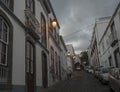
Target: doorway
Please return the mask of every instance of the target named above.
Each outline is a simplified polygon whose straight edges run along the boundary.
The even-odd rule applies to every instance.
[[[48,75],[47,72],[48,74],[47,67],[47,57],[45,53],[43,51],[42,53],[42,83],[44,88],[47,88],[48,86]]]
[[[117,48],[114,52],[115,61],[116,67],[120,67],[120,55],[119,48]]]
[[[34,48],[33,44],[29,41],[27,41],[26,44],[26,89],[27,91],[25,92],[34,92],[35,88],[35,71],[34,68],[35,70],[35,65],[34,52]]]

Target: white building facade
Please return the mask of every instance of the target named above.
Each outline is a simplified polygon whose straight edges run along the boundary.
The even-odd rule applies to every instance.
[[[67,44],[69,45],[66,45],[68,51],[67,54],[68,52],[67,59],[67,64],[68,68],[67,69],[68,73],[71,72],[73,72],[74,68],[74,63],[73,56],[75,56],[75,52],[72,44]]]
[[[119,26],[120,22],[120,18],[119,14],[120,10],[120,5],[119,3],[114,13],[111,18],[109,23],[104,33],[103,37],[100,42],[100,43],[104,42],[105,48],[105,50],[102,57],[104,58],[102,59],[105,59],[107,63],[103,63],[107,65],[104,66],[107,66],[120,67],[120,49],[119,51],[120,45],[118,44],[120,44],[119,40],[120,38],[119,36],[120,32],[120,28]]]
[[[105,50],[104,51],[105,47],[103,44],[103,41],[101,44],[101,39],[103,39],[103,36],[109,22],[111,17],[103,17],[98,19],[97,19],[95,23],[94,29],[93,30],[95,31],[93,31],[91,43],[89,49],[89,61],[91,66],[98,66],[96,67],[102,66],[106,66],[106,64],[108,64],[104,59],[102,54],[103,54]]]
[[[120,40],[119,42],[120,36],[119,38],[120,32],[120,13],[119,15],[120,9],[120,3],[119,3],[113,15],[111,16],[113,17],[109,17],[101,18],[96,21],[95,28],[95,34],[97,41],[97,46],[99,58],[100,66],[108,67],[112,66],[115,67],[120,67],[120,49],[119,51],[120,45]],[[93,57],[89,57],[90,59]],[[90,48],[89,52],[91,50]]]
[[[104,40],[103,42],[99,42],[101,41],[102,38],[103,40],[103,36],[109,22],[111,17],[102,17],[104,18],[100,18],[96,20],[95,26],[94,31],[95,29],[96,43],[97,43],[96,46],[97,52],[98,56],[97,54],[99,61],[99,66],[108,66],[108,63],[104,58],[102,54],[104,53],[105,49],[106,45],[105,47]]]
[[[52,12],[49,14],[49,20],[48,18],[49,22],[49,32],[47,33],[49,33],[48,37],[49,47],[49,52],[50,50],[49,55],[49,61],[50,59],[49,66],[50,70],[49,71],[49,81],[50,85],[52,85],[58,82],[61,78],[61,65],[60,67],[61,63],[61,58],[60,57],[61,53],[60,42],[59,31],[60,27],[57,20],[56,16],[53,9],[51,5],[50,4],[50,8]],[[51,25],[53,19],[55,19],[57,22],[57,26],[56,27],[52,27],[52,23]]]
[[[55,82],[52,82],[51,76],[51,54],[51,47],[53,47],[54,51],[55,58],[52,58],[53,59],[55,60],[54,67],[54,74],[58,75],[53,77],[57,80],[59,80],[60,76],[60,67],[62,66],[59,66],[61,51],[60,44],[55,44],[59,42],[59,30],[60,28],[58,22],[57,24],[56,31],[54,31],[54,37],[56,34],[56,42],[55,42],[50,33],[51,29],[51,25],[52,19],[57,19],[52,8],[51,4],[49,0],[0,0],[0,92],[40,92],[43,87],[45,88],[52,85]]]
[[[68,68],[67,63],[67,49],[62,36],[60,36],[60,40],[61,50],[61,74],[62,78],[60,79],[64,80],[67,79],[67,66]]]

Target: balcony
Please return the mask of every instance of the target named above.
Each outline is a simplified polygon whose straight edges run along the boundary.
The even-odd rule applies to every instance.
[[[116,32],[112,32],[110,36],[110,43],[112,47],[114,47],[118,41],[117,37]]]
[[[40,25],[38,21],[35,17],[33,13],[32,13],[30,9],[26,9],[25,11],[24,9],[26,19],[25,24],[28,29],[32,29],[37,35],[40,33],[39,28],[40,30]]]

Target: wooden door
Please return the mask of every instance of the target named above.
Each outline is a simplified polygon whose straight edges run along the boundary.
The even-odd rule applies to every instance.
[[[34,69],[34,47],[31,42],[28,41],[26,44],[26,89],[27,91],[25,92],[34,92],[35,82],[35,80],[34,73],[35,75],[34,71],[35,67]]]
[[[46,88],[48,85],[48,81],[47,68],[47,57],[45,53],[43,51],[42,53],[42,83],[44,88]]]

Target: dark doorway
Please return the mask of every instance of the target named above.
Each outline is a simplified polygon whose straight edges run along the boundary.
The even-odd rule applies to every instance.
[[[33,44],[29,41],[27,41],[26,44],[26,89],[27,91],[25,92],[34,92],[35,86],[35,75],[34,77],[35,73],[35,65],[34,52],[34,48]]]
[[[59,60],[59,80],[61,80],[61,66],[60,57]]]
[[[109,59],[109,65],[112,66],[113,66],[112,59],[111,55],[108,59]]]
[[[43,51],[42,54],[42,83],[44,88],[48,87],[48,81],[47,68],[47,57],[45,53]]]
[[[115,61],[116,67],[120,67],[120,60],[119,62],[120,58],[120,54],[119,49],[118,47],[114,52]]]

